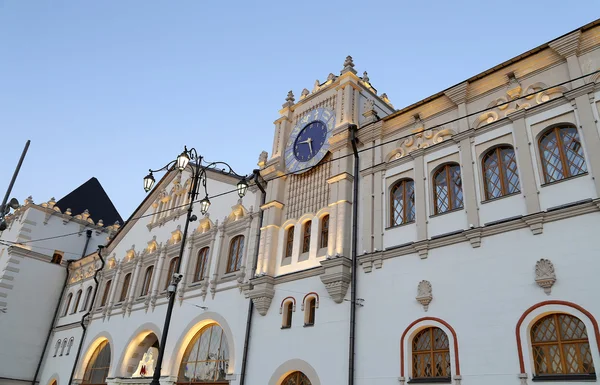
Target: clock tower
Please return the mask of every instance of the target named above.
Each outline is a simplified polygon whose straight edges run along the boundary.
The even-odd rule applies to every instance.
[[[378,95],[365,72],[362,77],[357,76],[352,58],[348,56],[339,77],[331,73],[324,82],[316,81],[312,90],[303,89],[298,102],[290,90],[276,120],[272,152],[270,158],[264,152],[259,161],[262,176],[268,183],[265,203],[261,208],[263,212],[257,267],[248,295],[252,298],[260,314],[265,315],[274,295],[276,278],[282,276],[293,277],[309,270],[320,276],[329,293],[338,302],[342,301],[349,284],[350,239],[352,214],[353,155],[349,132],[349,125],[361,126],[372,122],[393,112],[393,107],[385,94]]]

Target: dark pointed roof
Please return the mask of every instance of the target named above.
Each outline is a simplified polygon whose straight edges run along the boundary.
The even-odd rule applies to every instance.
[[[56,204],[63,212],[69,207],[73,215],[77,215],[82,213],[87,209],[95,223],[101,218],[106,226],[110,226],[117,220],[122,224],[123,220],[98,180],[93,177],[56,202]]]

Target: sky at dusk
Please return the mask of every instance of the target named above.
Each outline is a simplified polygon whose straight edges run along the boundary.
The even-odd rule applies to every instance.
[[[2,138],[0,173],[0,192],[3,196],[27,138],[32,142],[12,195],[21,201],[29,195],[38,203],[63,196],[93,176],[97,177],[124,218],[128,217],[144,197],[142,179],[150,168],[159,168],[177,156],[185,145],[196,148],[208,161],[227,161],[239,174],[251,173],[262,150],[271,151],[274,122],[289,89],[299,98],[302,88],[312,89],[316,78],[323,82],[331,71],[338,76],[346,55],[352,55],[359,75],[366,70],[375,89],[386,93],[396,108],[407,106],[585,24],[598,17],[598,0],[505,2],[459,1],[238,1],[121,1],[0,0],[0,131]]]

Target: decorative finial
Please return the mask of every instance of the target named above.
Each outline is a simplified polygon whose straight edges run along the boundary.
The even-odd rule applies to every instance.
[[[334,81],[336,78],[336,76],[332,73],[330,73],[327,78],[328,83],[330,81]]]
[[[370,79],[369,79],[367,71],[364,71],[363,76],[362,78],[363,82],[369,83],[370,81]]]
[[[83,218],[83,219],[87,219],[90,215],[89,211],[87,210],[89,209],[85,209],[83,213],[81,214]]]
[[[386,93],[382,93],[380,96],[381,99],[385,102],[391,107],[393,107],[393,106],[390,101]]]
[[[313,91],[311,92],[315,93],[319,91],[320,89],[320,81],[317,79],[316,79],[314,84]]]
[[[260,155],[259,156],[257,165],[262,168],[263,167],[264,167],[268,159],[268,154],[266,151],[262,151]]]
[[[72,214],[72,212],[70,208],[67,208],[65,212],[63,213],[66,215],[71,216]]]
[[[307,89],[305,87],[302,91],[300,99],[301,100],[307,97],[310,93],[311,92]]]
[[[104,226],[103,220],[101,219],[97,222],[97,226],[102,227]]]
[[[295,100],[293,92],[290,90],[287,95],[286,100],[286,102],[291,102],[292,104]]]
[[[50,208],[54,207],[54,206],[56,203],[55,198],[53,197],[48,201],[48,205]]]
[[[353,59],[351,56],[347,56],[344,62],[344,67],[342,71],[341,70],[341,74],[344,74],[348,72],[352,72],[352,73],[356,74],[356,70],[354,70],[354,66]]]
[[[33,203],[33,197],[30,195],[25,201],[24,203],[25,205],[31,203]]]

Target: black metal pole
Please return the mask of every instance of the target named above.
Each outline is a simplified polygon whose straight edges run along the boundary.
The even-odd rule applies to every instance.
[[[0,219],[4,217],[4,208],[5,206],[11,191],[21,167],[30,144],[30,140],[27,140],[25,147],[22,153],[19,161],[15,170],[12,178],[1,205],[0,206]]]
[[[240,385],[245,385],[246,372],[250,339],[250,334],[252,322],[253,310],[253,303],[252,299],[249,299],[248,311],[243,353],[242,360],[240,378]],[[252,269],[250,273],[250,279],[253,279],[257,266],[257,261],[259,250],[259,246],[262,224],[263,226],[263,212],[261,208],[259,223],[260,221],[259,228],[257,232],[257,236],[255,254]],[[254,176],[256,184],[261,192],[261,207],[265,204],[266,198],[266,192],[259,179],[260,177],[259,170],[254,170]]]
[[[161,337],[156,365],[150,385],[160,385],[160,380],[162,365],[166,343],[176,295],[178,280],[172,280],[175,284],[175,289],[171,292],[168,293],[169,299],[164,325]],[[175,268],[175,274],[179,274],[180,266],[185,247],[190,220],[192,213],[194,200],[197,194],[196,190],[198,185],[198,181],[202,171],[202,166],[199,161],[195,166],[192,166],[193,181],[190,193],[190,202],[187,213],[178,261],[177,262]],[[167,279],[171,279],[171,277],[167,277]]]
[[[354,385],[355,343],[356,317],[356,305],[357,267],[357,239],[358,199],[359,162],[359,156],[356,143],[357,139],[356,137],[357,125],[350,125],[349,127],[352,146],[354,157],[353,204],[352,227],[352,242],[351,256],[352,260],[351,281],[351,300],[350,323],[349,352],[349,372],[348,385]]]

